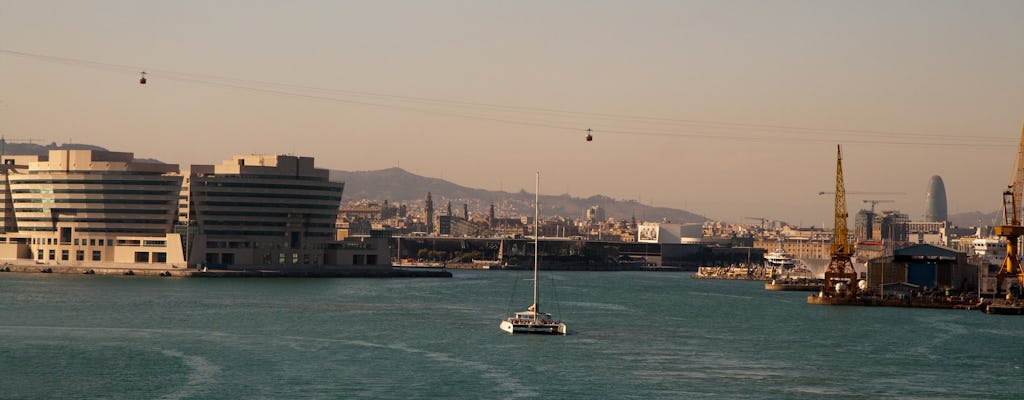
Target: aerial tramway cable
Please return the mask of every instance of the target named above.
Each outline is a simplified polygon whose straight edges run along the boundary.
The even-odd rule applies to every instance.
[[[925,133],[807,127],[773,124],[761,124],[731,121],[711,121],[566,110],[551,108],[502,105],[479,102],[397,95],[362,91],[337,89],[155,69],[149,69],[141,73],[139,84],[146,85],[148,75],[158,76],[162,79],[277,96],[295,97],[318,101],[387,109],[571,132],[578,132],[580,126],[598,122],[600,131],[609,135],[766,142],[831,143],[838,141],[848,144],[936,147],[956,147],[960,149],[1004,149],[1006,138],[994,136],[956,135],[942,135]],[[132,71],[138,73],[139,67],[17,51],[0,48],[0,55],[5,55],[70,66],[118,72]],[[593,131],[587,128],[586,142],[593,141]]]

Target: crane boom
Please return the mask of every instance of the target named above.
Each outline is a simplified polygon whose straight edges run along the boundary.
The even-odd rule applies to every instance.
[[[834,220],[835,224],[833,242],[831,246],[831,253],[830,262],[825,271],[824,278],[824,285],[821,295],[831,297],[844,296],[855,297],[857,289],[857,275],[851,259],[854,251],[849,241],[849,233],[847,223],[848,214],[846,208],[845,187],[843,177],[841,147],[837,145],[837,158]],[[844,292],[839,288],[845,284],[848,290]]]
[[[1021,224],[1021,197],[1024,186],[1024,128],[1023,126],[1018,146],[1018,150],[1013,169],[1011,180],[1006,191],[1003,192],[1004,224],[995,228],[996,235],[1006,238],[1007,248],[1006,257],[997,274],[997,292],[1001,288],[1006,275],[1018,276],[1020,282],[1024,284],[1024,272],[1021,268],[1019,250],[1019,241],[1024,232],[1024,228]]]
[[[1020,226],[1021,222],[1020,216],[1021,210],[1022,191],[1024,191],[1024,160],[1024,127],[1022,127],[1021,137],[1018,145],[1017,154],[1013,167],[1007,190],[1004,194],[1004,224]]]
[[[845,196],[845,187],[843,178],[841,149],[837,144],[837,160],[836,179],[834,225],[834,236],[831,250],[832,256],[840,254],[848,256],[852,256],[853,252],[850,246],[848,236],[849,233],[847,223],[848,215]]]

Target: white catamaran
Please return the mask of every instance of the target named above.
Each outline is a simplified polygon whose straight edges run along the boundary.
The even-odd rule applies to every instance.
[[[500,324],[500,329],[510,334],[558,334],[565,335],[567,331],[566,324],[553,318],[552,314],[541,312],[538,288],[538,262],[539,250],[538,243],[539,231],[538,227],[539,215],[539,173],[537,173],[536,183],[535,204],[534,235],[534,257],[533,280],[533,304],[525,311],[517,312],[512,316],[504,318]]]

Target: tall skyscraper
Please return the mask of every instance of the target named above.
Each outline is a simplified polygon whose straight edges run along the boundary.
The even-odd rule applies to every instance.
[[[948,219],[947,210],[947,203],[946,192],[942,178],[937,175],[935,175],[930,178],[926,195],[925,213],[924,217],[925,221],[938,222],[946,221]]]

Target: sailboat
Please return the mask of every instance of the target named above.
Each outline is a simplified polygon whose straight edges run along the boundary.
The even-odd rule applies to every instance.
[[[538,227],[539,215],[539,171],[536,180],[534,234],[534,255],[533,280],[533,304],[525,311],[517,312],[512,316],[504,318],[500,324],[500,329],[510,334],[556,334],[565,335],[567,331],[566,324],[553,318],[551,314],[542,312],[540,306],[540,301],[538,287],[539,282],[538,275],[538,264],[539,250],[538,243],[539,231]]]

